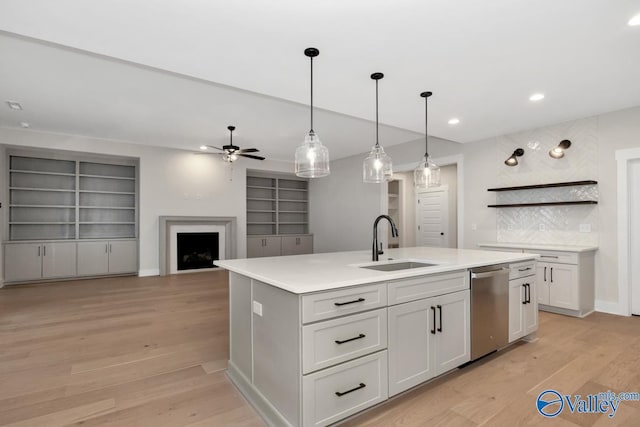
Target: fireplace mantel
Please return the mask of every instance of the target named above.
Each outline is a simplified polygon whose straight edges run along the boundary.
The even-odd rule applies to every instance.
[[[221,253],[224,249],[225,259],[231,259],[236,258],[236,217],[216,217],[194,216],[159,216],[159,272],[161,276],[170,275],[170,262],[169,258],[171,250],[169,250],[170,240],[170,235],[169,231],[171,226],[180,225],[213,225],[224,226],[226,235],[224,248],[220,248]]]

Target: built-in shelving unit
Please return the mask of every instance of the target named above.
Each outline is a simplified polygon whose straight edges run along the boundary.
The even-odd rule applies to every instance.
[[[563,182],[531,185],[508,187],[491,188],[486,191],[498,192],[543,189],[562,187],[575,187],[582,186],[597,185],[597,181],[591,180],[586,180],[580,181]],[[599,202],[595,200],[563,200],[561,201],[539,202],[511,203],[497,204],[486,205],[491,208],[502,208],[525,207],[553,206],[572,205],[595,205]]]
[[[309,233],[308,220],[308,181],[299,179],[276,176],[255,176],[247,175],[247,235],[264,235],[305,234]]]

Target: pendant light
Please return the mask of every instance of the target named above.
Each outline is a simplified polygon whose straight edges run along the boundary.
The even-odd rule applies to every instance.
[[[391,181],[393,177],[392,164],[391,158],[385,153],[383,148],[379,143],[378,101],[378,81],[385,76],[381,73],[373,73],[370,78],[375,81],[376,87],[376,142],[371,151],[364,161],[363,166],[363,181],[366,183],[379,183]]]
[[[319,55],[319,50],[315,48],[307,48],[304,52],[305,56],[310,57],[310,80],[311,84],[310,89],[310,130],[305,137],[304,142],[296,149],[295,156],[295,174],[300,177],[309,178],[317,178],[326,176],[330,174],[329,161],[329,150],[323,145],[313,129],[313,58]]]
[[[433,93],[428,91],[420,94],[421,97],[425,98],[425,154],[423,159],[414,171],[414,180],[416,188],[424,188],[440,186],[440,168],[433,162],[428,153],[428,99]]]

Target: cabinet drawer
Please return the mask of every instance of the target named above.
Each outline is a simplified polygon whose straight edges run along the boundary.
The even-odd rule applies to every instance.
[[[537,250],[528,250],[525,252],[530,253],[539,254],[540,256],[539,261],[544,262],[550,262],[570,264],[578,264],[578,253],[572,252],[549,251]]]
[[[535,261],[527,261],[508,265],[510,269],[509,276],[509,280],[512,280],[532,275],[535,275],[536,271],[536,265]]]
[[[326,426],[387,399],[388,392],[387,367],[387,350],[380,352],[332,367],[303,377],[303,426]]]
[[[307,323],[377,308],[382,307],[387,305],[387,293],[386,282],[372,285],[361,286],[333,291],[306,295],[302,295],[302,315],[303,323]]]
[[[393,305],[454,292],[462,290],[469,289],[469,274],[466,270],[456,272],[425,276],[403,280],[399,280],[389,283],[388,292],[389,305]]]
[[[303,345],[303,373],[307,373],[330,366],[387,348],[387,311],[385,307],[374,311],[357,314],[304,326],[302,335]]]

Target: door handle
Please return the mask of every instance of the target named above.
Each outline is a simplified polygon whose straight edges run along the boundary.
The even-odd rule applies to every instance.
[[[442,332],[442,307],[441,305],[437,305],[437,306],[439,313],[439,326],[437,330],[438,332]]]
[[[113,252],[112,251],[112,245],[113,244],[109,243],[109,253]]]
[[[531,297],[530,299],[531,293],[530,288],[530,284],[527,283],[526,285],[527,287],[527,303],[531,303]]]
[[[41,246],[38,246],[37,256],[40,257],[41,255]]]
[[[522,286],[524,289],[524,298],[522,302],[523,305],[527,303],[527,286],[526,284],[522,284]]]
[[[335,394],[339,397],[345,395],[363,388],[367,386],[365,385],[367,384],[361,383],[356,387],[351,389],[344,392],[335,392]]]
[[[46,245],[43,245],[43,256],[46,256]]]
[[[432,324],[433,326],[430,332],[435,335],[436,333],[436,311],[435,307],[431,306],[430,308],[431,308],[433,316],[432,319],[433,320]]]
[[[550,267],[550,282],[553,283],[553,267]]]
[[[105,253],[108,253],[108,244],[105,244]]]
[[[545,265],[544,270],[544,280],[546,283],[547,279],[547,268]]]
[[[440,235],[443,236],[444,236],[444,232],[441,232]]]

